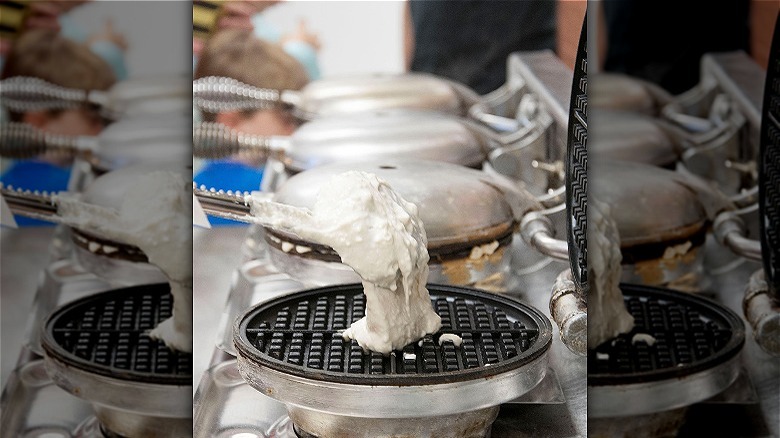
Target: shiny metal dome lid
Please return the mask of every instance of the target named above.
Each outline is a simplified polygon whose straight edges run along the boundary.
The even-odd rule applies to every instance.
[[[643,244],[658,243],[685,238],[699,231],[717,211],[727,207],[728,201],[720,196],[702,181],[676,172],[640,163],[610,160],[598,158],[592,160],[590,172],[593,176],[589,181],[589,199],[597,199],[611,206],[611,213],[617,224],[621,242],[621,247],[625,248]]]
[[[134,116],[144,114],[153,114],[162,115],[174,112],[190,115],[192,99],[192,90],[191,77],[180,75],[153,75],[129,79],[117,83],[110,90],[108,106],[118,115],[125,116]]]
[[[589,108],[599,108],[637,112],[651,115],[656,113],[659,106],[659,98],[665,100],[671,98],[663,90],[645,81],[622,74],[610,73],[599,73],[591,76],[588,86]]]
[[[380,74],[347,76],[321,79],[311,82],[300,91],[300,101],[296,107],[306,115],[326,116],[360,112],[391,108],[404,108],[429,109],[452,114],[464,114],[464,110],[460,96],[450,81],[426,73],[405,73],[403,74]]]
[[[332,163],[373,159],[406,158],[448,162],[473,167],[484,161],[488,150],[487,140],[479,136],[459,118],[431,111],[390,109],[373,111],[357,114],[318,118],[301,126],[292,136],[291,146],[287,152],[288,168],[298,171]]]
[[[186,162],[178,161],[171,161],[167,162],[148,163],[133,165],[109,172],[95,179],[83,193],[83,200],[88,203],[105,207],[119,209],[127,193],[133,189],[143,175],[160,171],[167,171],[182,174],[187,184],[182,190],[191,187],[192,170]]]
[[[176,161],[186,162],[190,160],[192,151],[190,129],[192,124],[191,115],[186,115],[175,113],[168,114],[144,115],[124,118],[107,126],[98,137],[99,148],[97,153],[99,165],[108,169],[114,169],[128,165],[144,162],[153,162]]]
[[[351,170],[370,172],[387,181],[404,199],[417,205],[429,242],[428,249],[455,246],[467,246],[504,237],[513,229],[515,216],[503,189],[492,181],[490,176],[480,171],[446,163],[428,161],[395,159],[391,160],[375,160],[351,163],[340,163],[311,169],[291,177],[273,196],[276,201],[300,207],[313,208],[320,188],[333,176]],[[533,205],[532,196],[528,194],[528,206]]]
[[[678,158],[677,148],[670,137],[651,117],[638,113],[598,108],[593,108],[589,113],[590,122],[588,131],[592,153],[606,158],[644,163],[657,166],[671,166]]]

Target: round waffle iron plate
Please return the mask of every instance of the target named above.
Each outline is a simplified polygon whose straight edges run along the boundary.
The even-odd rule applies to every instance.
[[[674,382],[678,391],[675,397],[680,401],[686,397],[699,398],[687,404],[704,399],[726,389],[733,381],[720,380],[720,384],[710,385],[704,392],[689,394],[683,386],[687,378],[691,378],[733,361],[739,354],[744,343],[745,331],[743,321],[734,312],[708,299],[693,295],[655,287],[621,284],[626,307],[635,319],[635,325],[631,332],[619,336],[588,352],[588,389],[613,388],[641,385],[648,390],[652,390],[654,384]],[[652,346],[643,341],[631,342],[635,334],[647,334],[656,339]],[[628,412],[636,407],[624,406],[628,414],[641,412]],[[598,396],[589,399],[598,405]]]
[[[150,338],[146,333],[171,316],[173,301],[168,284],[161,283],[118,289],[93,295],[69,303],[55,310],[47,319],[42,342],[47,355],[75,368],[116,379],[147,383],[175,385],[190,385],[192,377],[192,355],[171,350],[161,342]]]
[[[362,285],[354,284],[315,289],[290,295],[263,303],[251,309],[236,322],[234,339],[240,356],[271,369],[312,380],[360,385],[409,386],[443,384],[490,377],[519,368],[544,355],[551,345],[551,324],[539,311],[511,299],[467,288],[435,285],[428,285],[434,310],[443,318],[440,333],[425,336],[421,343],[408,344],[403,350],[387,356],[374,352],[364,352],[355,340],[343,340],[341,333],[353,322],[365,316],[365,300]],[[438,345],[438,339],[441,333],[452,333],[464,338],[460,348],[449,342]]]

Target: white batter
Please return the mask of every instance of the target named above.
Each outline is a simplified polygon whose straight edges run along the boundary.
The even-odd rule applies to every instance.
[[[192,203],[191,182],[187,181],[179,174],[173,172],[159,171],[142,175],[123,201],[119,211],[113,209],[86,204],[77,198],[66,196],[55,197],[58,207],[58,214],[67,224],[118,242],[136,246],[142,250],[152,264],[160,268],[169,280],[174,301],[172,317],[160,323],[149,335],[164,342],[170,348],[186,352],[192,352],[192,277],[191,260],[192,242],[191,219]]]
[[[404,200],[384,181],[370,173],[351,171],[333,177],[320,191],[312,212],[301,213],[298,208],[284,212],[270,207],[261,199],[252,199],[252,213],[260,223],[292,232],[303,238],[332,248],[340,255],[342,262],[352,267],[361,278],[366,298],[366,315],[342,333],[345,339],[355,339],[363,349],[388,354],[439,330],[441,323],[440,317],[433,310],[428,291],[425,286],[429,273],[428,266],[427,237],[416,206]]]
[[[629,332],[634,327],[634,319],[625,308],[622,293],[619,287],[622,255],[620,249],[620,239],[618,234],[617,225],[610,215],[610,207],[605,204],[591,198],[588,205],[588,263],[590,286],[588,297],[588,349],[594,349],[603,342],[613,338],[620,334]]]

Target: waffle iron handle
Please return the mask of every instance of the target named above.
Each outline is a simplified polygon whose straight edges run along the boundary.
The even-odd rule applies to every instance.
[[[203,122],[193,127],[193,156],[208,159],[223,159],[237,154],[257,158],[264,158],[272,157],[282,159],[285,154],[290,142],[288,137],[268,136],[260,136],[243,133],[232,129],[222,124],[213,122]]]
[[[565,270],[558,275],[554,284],[550,301],[550,312],[554,321],[559,328],[561,339],[570,351],[580,356],[587,356],[587,304],[581,291],[578,291],[572,277],[571,270]]]
[[[97,149],[98,143],[96,137],[62,135],[46,133],[26,123],[11,122],[0,125],[0,156],[5,158],[18,159],[30,159],[50,152],[70,157],[74,157],[80,153],[93,151]]]
[[[567,254],[570,268],[558,276],[550,300],[550,312],[560,331],[561,339],[570,351],[580,356],[587,356],[587,305],[588,283],[587,246],[587,65],[587,13],[583,21],[575,65],[570,98],[565,165],[567,243]]]
[[[21,112],[50,109],[65,109],[77,107],[86,104],[93,104],[103,107],[107,106],[110,100],[108,93],[98,90],[85,90],[63,87],[35,77],[17,76],[0,81],[0,97],[4,106],[13,111]]]
[[[258,110],[280,108],[290,109],[299,105],[301,97],[299,92],[290,90],[280,90],[259,88],[244,83],[234,79],[225,77],[211,76],[193,80],[193,98],[195,106],[206,112],[215,113],[236,110]]]
[[[768,354],[775,357],[780,357],[780,304],[773,300],[763,270],[758,270],[751,277],[743,298],[743,314],[751,326],[756,343]]]

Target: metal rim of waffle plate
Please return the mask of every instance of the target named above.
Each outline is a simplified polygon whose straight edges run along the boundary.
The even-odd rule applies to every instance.
[[[158,283],[117,289],[88,296],[59,307],[47,318],[42,338],[42,345],[47,357],[72,368],[119,380],[162,385],[192,385],[192,355],[171,350],[159,341],[150,338],[144,334],[172,314],[173,301],[168,283]]]
[[[566,219],[570,266],[575,283],[580,290],[588,291],[587,267],[587,113],[587,15],[583,21],[574,71],[569,111],[567,156],[565,177],[566,191]]]
[[[442,328],[439,333],[424,336],[423,345],[411,344],[389,356],[383,356],[379,353],[364,354],[356,341],[343,341],[341,332],[363,316],[365,297],[361,283],[311,289],[268,301],[252,308],[236,321],[234,336],[237,351],[245,358],[272,369],[309,379],[360,385],[428,385],[491,377],[529,363],[546,352],[552,339],[552,328],[548,319],[538,310],[512,299],[469,288],[428,284],[434,308],[442,318]],[[466,355],[465,346],[456,347],[450,352],[448,344],[438,345],[433,340],[443,333],[452,333],[464,338],[464,344],[474,344],[474,351]],[[257,340],[250,342],[249,331],[256,337],[264,330],[261,349],[281,351],[283,359],[258,349]],[[293,363],[298,357],[292,349],[293,337],[300,340],[300,365]],[[358,357],[361,353],[359,368],[347,366],[347,359]],[[310,356],[311,348],[322,351],[321,360]],[[345,313],[339,317],[336,307],[340,301]],[[286,325],[284,329],[276,329],[267,322],[270,317],[273,325]],[[342,371],[331,371],[331,363],[337,363]],[[333,340],[341,340],[340,348],[333,349]],[[437,371],[446,367],[457,367],[454,371]],[[447,357],[450,363],[442,357],[451,353],[457,356]],[[414,354],[414,359],[405,359],[404,355]],[[347,297],[353,297],[352,307],[347,301]],[[349,313],[355,313],[348,321]],[[264,321],[268,327],[260,327]],[[285,339],[279,343],[273,339]],[[359,309],[353,312],[355,304]]]
[[[546,354],[551,345],[552,329],[549,320],[536,309],[511,299],[468,288],[428,284],[434,307],[446,322],[439,333],[452,333],[464,337],[464,344],[459,348],[448,342],[439,347],[435,342],[440,334],[427,335],[421,345],[414,343],[386,357],[378,353],[364,353],[355,341],[343,341],[340,328],[328,328],[338,316],[337,301],[346,306],[348,296],[358,308],[350,322],[362,317],[361,300],[355,297],[364,297],[361,284],[350,284],[313,289],[284,296],[255,306],[237,320],[233,330],[239,370],[249,384],[269,396],[287,403],[339,414],[384,417],[412,417],[442,415],[493,406],[515,398],[533,388],[544,376],[546,369]],[[274,333],[287,339],[282,348],[284,360],[291,360],[290,353],[294,351],[292,340],[294,335],[303,337],[306,341],[299,344],[303,354],[299,365],[286,362],[269,355]],[[280,324],[294,329],[271,329],[263,335],[262,351],[250,340],[248,332],[256,339],[262,320],[275,321],[280,314],[288,320]],[[345,371],[330,371],[329,366],[334,355]],[[323,328],[314,329],[314,323],[323,313],[327,314]],[[338,326],[347,327],[347,318],[355,306],[350,305]],[[301,325],[306,318],[306,330],[294,328],[300,307]],[[360,367],[350,370],[351,358],[359,358]],[[424,373],[426,356],[431,371],[435,362],[436,371]],[[309,354],[313,349],[323,352],[312,361]],[[467,321],[472,328],[460,328],[460,321]],[[500,320],[502,328],[475,328],[479,326],[498,326]],[[458,369],[454,371],[437,371],[451,366]],[[465,368],[471,360],[473,368]],[[334,339],[338,348],[331,348]],[[321,315],[316,315],[319,303]],[[532,328],[521,328],[520,323]]]
[[[626,307],[635,319],[636,326],[629,333],[619,335],[615,340],[606,342],[588,353],[588,388],[589,414],[596,418],[635,415],[664,411],[702,401],[726,389],[737,377],[739,370],[739,356],[745,341],[744,323],[735,312],[707,298],[671,290],[647,286],[621,284]],[[648,334],[656,339],[652,346],[643,341],[633,342],[635,334]]]
[[[780,299],[780,14],[775,27],[768,65],[764,93],[764,100],[762,110],[761,135],[759,175],[759,187],[760,223],[765,276],[771,291],[776,299]]]

